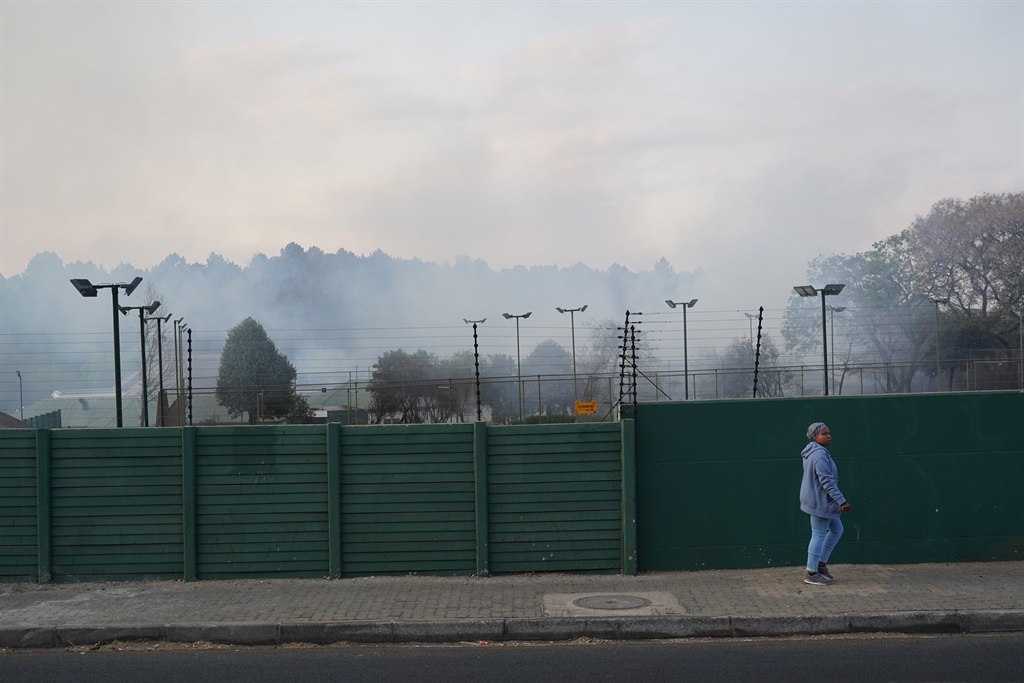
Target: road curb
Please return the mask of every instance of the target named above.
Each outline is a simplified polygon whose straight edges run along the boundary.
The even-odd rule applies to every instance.
[[[164,625],[108,625],[44,627],[22,626],[0,626],[0,648],[20,649],[102,645],[109,642],[149,640],[182,643],[206,642],[243,646],[292,644],[435,642],[568,641],[586,638],[608,640],[804,636],[864,633],[967,634],[1024,632],[1024,610],[972,610],[859,613],[839,615],[770,615],[567,618],[514,618],[431,620],[256,623],[179,623]]]

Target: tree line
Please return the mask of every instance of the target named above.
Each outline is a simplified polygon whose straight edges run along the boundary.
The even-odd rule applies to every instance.
[[[809,264],[808,278],[820,287],[827,283],[844,283],[843,295],[828,303],[832,334],[839,328],[842,341],[831,360],[839,379],[833,393],[840,393],[847,375],[856,365],[877,364],[885,374],[886,391],[907,392],[917,373],[931,378],[934,388],[952,390],[960,386],[972,354],[1013,360],[1019,349],[1024,290],[1024,193],[981,195],[967,200],[944,199],[902,231],[876,243],[864,253],[823,255]],[[553,340],[543,341],[521,360],[502,354],[476,356],[467,350],[442,359],[425,350],[391,349],[379,355],[366,385],[368,421],[427,422],[471,421],[477,411],[477,390],[492,422],[513,422],[523,417],[522,379],[545,378],[543,393],[528,402],[527,416],[571,417],[576,399],[589,400],[594,376],[613,376],[622,360],[623,330],[612,320],[592,324],[590,338],[578,350],[575,374],[572,353]],[[268,418],[309,419],[309,406],[294,388],[295,370],[254,319],[249,318],[228,333],[217,383],[218,399],[234,414]],[[781,344],[769,335],[736,337],[723,349],[694,359],[694,369],[712,366],[736,369],[716,379],[715,396],[743,397],[752,395],[755,363],[758,368],[758,397],[782,396],[794,392],[795,375],[783,371]],[[788,351],[810,353],[822,345],[821,301],[792,296],[784,315],[781,340]],[[657,366],[656,349],[642,348],[638,363],[648,368]],[[1017,364],[1006,363],[1002,373],[1019,373]],[[1002,387],[993,377],[991,388]]]

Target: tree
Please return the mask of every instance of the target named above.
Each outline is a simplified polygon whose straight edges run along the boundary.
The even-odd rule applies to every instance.
[[[379,424],[388,418],[396,417],[402,423],[420,423],[437,419],[438,381],[435,377],[436,369],[436,357],[421,348],[412,355],[398,348],[381,354],[373,367],[373,375],[367,387],[371,397],[368,410],[372,421]]]
[[[943,302],[941,324],[932,343],[932,356],[939,356],[948,372],[948,388],[955,389],[958,371],[969,375],[968,365],[975,351],[984,350],[989,360],[1012,359],[1019,332],[1015,312],[1020,310],[1024,295],[1024,193],[998,195],[985,194],[966,200],[945,199],[935,204],[927,216],[917,218],[911,228],[913,249],[917,252],[918,278],[927,289],[929,297]],[[1003,377],[993,376],[979,385],[977,371],[971,384],[977,387],[999,388],[1004,383],[1016,383],[1016,375],[1008,376],[1015,365],[1008,363],[1003,366]]]
[[[847,330],[851,356],[864,364],[875,362],[884,372],[884,391],[908,391],[917,371],[935,377],[937,355],[950,374],[948,386],[953,387],[955,375],[973,350],[985,349],[1007,355],[1014,345],[1016,311],[1024,296],[1024,193],[998,195],[984,194],[969,200],[945,199],[936,203],[927,216],[917,218],[908,229],[872,245],[872,250],[860,254],[823,256],[810,264],[808,275],[817,286],[830,282],[847,284],[841,298],[833,302],[848,309],[835,323]],[[789,348],[809,354],[820,341],[820,302],[792,297],[785,316],[783,333]]]
[[[519,418],[519,397],[516,378],[516,358],[506,354],[493,354],[481,358],[481,402],[490,409],[491,421],[500,424],[506,424]]]
[[[842,283],[846,285],[841,295],[828,303],[847,307],[835,321],[846,333],[839,336],[855,341],[850,348],[850,357],[859,359],[862,363],[877,362],[885,377],[885,391],[899,392],[908,391],[915,373],[928,358],[926,344],[934,328],[929,322],[933,313],[926,294],[915,274],[917,269],[909,230],[872,244],[872,250],[852,255],[833,255],[817,259],[809,265],[808,278],[819,287],[827,283]],[[784,339],[791,350],[813,355],[822,347],[821,299],[800,297],[793,294],[788,305],[782,329]]]
[[[918,278],[931,295],[949,299],[949,307],[965,315],[988,315],[993,308],[1016,309],[1024,295],[1024,193],[997,195],[985,194],[966,200],[946,199],[936,203],[927,216],[917,218],[910,228]]]
[[[537,408],[538,412],[549,415],[557,415],[574,414],[575,409],[572,379],[572,353],[553,340],[549,339],[539,343],[523,361],[524,385],[529,386],[533,377],[541,383]],[[527,414],[533,412],[530,408],[532,401],[526,397]]]
[[[309,415],[309,407],[304,398],[298,395],[295,389],[296,370],[286,356],[281,354],[262,326],[254,318],[248,317],[229,331],[220,360],[216,391],[218,403],[226,407],[231,416],[247,415],[249,424],[255,424],[265,419],[290,416],[301,420]]]
[[[765,334],[761,337],[759,358],[748,337],[737,337],[722,351],[715,354],[717,363],[721,369],[718,381],[718,396],[722,398],[752,398],[753,393],[756,360],[757,372],[757,397],[779,397],[785,395],[785,390],[791,387],[792,377],[779,367],[780,351],[770,335]]]
[[[436,402],[437,422],[457,421],[466,422],[467,414],[472,413],[472,420],[475,420],[476,400],[474,356],[470,350],[460,350],[447,359],[437,361],[436,376],[440,379],[436,382],[437,392]]]

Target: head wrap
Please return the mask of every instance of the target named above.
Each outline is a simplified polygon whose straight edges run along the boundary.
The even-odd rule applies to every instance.
[[[810,425],[807,430],[807,438],[813,442],[819,434],[825,429],[827,429],[827,425],[822,422],[815,422]]]

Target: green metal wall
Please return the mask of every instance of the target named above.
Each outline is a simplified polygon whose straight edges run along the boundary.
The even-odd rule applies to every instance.
[[[172,431],[135,428],[116,431],[57,430],[49,432],[50,512],[52,571],[54,579],[70,581],[117,580],[143,576],[149,578],[172,578],[181,575],[183,536],[181,523],[182,507],[182,490],[179,435]]]
[[[0,581],[22,581],[33,580],[36,576],[38,552],[37,482],[36,435],[34,431],[20,429],[3,430],[3,457],[0,461]]]
[[[961,393],[946,394],[642,404],[635,409],[636,424],[639,569],[664,570],[802,565],[806,558],[809,518],[799,510],[798,495],[802,469],[799,453],[806,444],[805,428],[814,421],[826,421],[835,437],[831,449],[837,463],[841,488],[854,507],[844,518],[845,534],[832,558],[835,563],[898,563],[1024,559],[1024,393]]]
[[[0,430],[0,581],[57,581],[348,576],[391,574],[462,574],[553,570],[633,571],[633,559],[624,555],[623,496],[633,490],[622,482],[623,425],[604,423],[554,426],[490,427],[484,424],[343,427],[337,423],[320,426],[166,428],[86,430]]]
[[[62,581],[138,579],[447,574],[553,571],[621,572],[798,565],[804,561],[809,523],[797,504],[805,426],[820,419],[832,427],[841,486],[854,506],[834,562],[909,563],[913,562],[1024,559],[1024,393],[975,393],[640,404],[626,410],[620,423],[517,426],[455,425],[216,427],[86,430],[0,430],[0,581]]]
[[[495,572],[528,572],[540,567],[554,571],[619,571],[621,567],[622,507],[622,481],[620,428],[618,424],[604,423],[585,431],[571,425],[536,426],[532,428],[498,427],[491,429],[488,447],[488,478],[490,567]]]
[[[266,577],[317,577],[326,575],[328,564],[328,497],[326,436],[324,428],[294,427],[286,429],[259,426],[200,429],[195,430],[195,528],[197,577],[208,579]]]
[[[472,574],[476,568],[474,455],[473,424],[460,425],[416,425],[385,427],[347,427],[342,430],[341,465],[341,506],[342,574],[348,576],[402,574]]]

